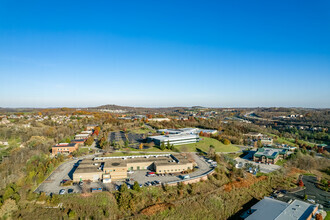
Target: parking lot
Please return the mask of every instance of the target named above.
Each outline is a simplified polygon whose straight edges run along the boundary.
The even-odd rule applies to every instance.
[[[76,185],[64,187],[60,185],[61,181],[65,179],[66,180],[72,180],[72,175],[76,168],[74,165],[81,159],[94,157],[94,155],[89,155],[87,156],[86,156],[65,162],[58,167],[44,182],[40,184],[38,188],[34,191],[37,193],[44,192],[48,195],[52,193],[54,194],[58,194],[61,189],[66,189],[66,192],[70,187],[75,192],[81,192],[82,188],[80,186]]]
[[[102,190],[106,190],[110,191],[115,189],[115,185],[119,185],[123,184],[126,180],[118,181],[114,181],[113,183],[91,182],[92,183],[84,182],[82,186],[78,184],[73,185],[69,186],[61,186],[61,180],[72,180],[72,175],[76,168],[75,165],[79,160],[86,158],[91,158],[96,155],[89,155],[80,158],[68,161],[59,166],[35,191],[37,193],[44,192],[48,195],[53,194],[59,194],[60,190],[64,189],[67,194],[69,189],[73,189],[73,193],[80,193],[84,191],[90,191],[90,188],[102,188]],[[173,175],[167,174],[163,176],[157,176],[147,177],[146,175],[148,171],[144,170],[145,171],[135,171],[131,174],[128,174],[128,178],[130,179],[129,184],[133,184],[135,180],[140,184],[144,185],[147,181],[151,182],[156,180],[164,183],[181,180],[180,175],[183,175],[179,173]],[[190,179],[204,174],[212,169],[206,159],[197,155],[193,152],[191,155],[195,161],[198,167],[194,172],[189,173]]]
[[[252,160],[254,152],[253,151],[251,152],[242,158],[239,158],[239,157],[234,160],[238,161],[236,162],[242,164],[242,166],[243,168],[245,163],[249,163],[254,165],[258,167],[259,165],[260,167],[260,172],[267,173],[269,173],[281,168],[280,166],[273,164],[271,164],[257,163]]]
[[[303,176],[303,178],[302,179],[305,187],[306,188],[297,192],[289,193],[286,194],[286,197],[288,197],[292,199],[297,199],[304,200],[304,199],[306,193],[308,200],[312,203],[314,203],[321,204],[325,210],[329,211],[330,209],[329,203],[330,199],[330,193],[322,190],[316,187],[317,180],[316,177],[312,176]]]
[[[117,181],[113,183],[116,185],[120,185],[124,183],[125,182],[130,183],[128,184],[133,185],[136,180],[139,184],[145,185],[147,182],[151,182],[158,181],[162,183],[166,183],[176,181],[182,180],[181,176],[186,174],[184,174],[178,173],[158,175],[148,177],[146,173],[150,171],[145,170],[141,171],[135,171],[131,174],[128,174],[128,177],[129,181]],[[192,178],[202,175],[211,170],[210,163],[206,162],[207,158],[201,157],[194,153],[192,153],[192,156],[196,163],[198,168],[194,170],[194,172],[187,174]]]
[[[117,132],[111,132],[109,135],[108,139],[110,143],[114,143],[112,142],[118,143],[122,143],[122,144],[128,141],[130,146],[133,147],[138,147],[139,143],[141,143],[143,139],[143,135],[145,134],[127,133],[122,132],[124,131],[121,131]]]

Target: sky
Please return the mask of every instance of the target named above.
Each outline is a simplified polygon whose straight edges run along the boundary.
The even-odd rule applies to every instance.
[[[74,1],[30,1],[0,0],[0,107],[85,107],[112,104],[130,106],[160,107],[179,106],[237,107],[299,107],[330,108],[330,1],[326,0],[259,0],[202,1],[188,0],[168,0]]]

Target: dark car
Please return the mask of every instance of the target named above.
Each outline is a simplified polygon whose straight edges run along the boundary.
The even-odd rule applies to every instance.
[[[68,180],[67,179],[63,179],[60,183],[61,185],[67,182]]]
[[[70,189],[72,188],[68,189],[68,192],[69,194],[74,192],[74,189]]]

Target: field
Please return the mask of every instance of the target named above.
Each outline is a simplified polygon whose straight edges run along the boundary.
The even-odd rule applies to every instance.
[[[215,151],[218,152],[236,152],[240,150],[240,148],[236,146],[232,145],[225,145],[221,142],[215,139],[211,138],[203,137],[201,141],[197,143],[182,145],[177,145],[173,147],[175,148],[181,152],[198,152],[197,148],[198,149],[205,152],[208,152],[210,145],[213,145],[215,147]],[[163,151],[159,149],[159,148],[155,146],[148,149],[143,149],[143,150],[131,148],[127,148],[126,147],[127,151],[132,151],[132,152],[136,151],[147,152],[171,152],[171,150],[166,149]]]
[[[276,164],[277,165],[282,166],[288,161],[284,159],[281,159],[277,161]]]
[[[199,149],[205,152],[208,152],[210,145],[212,145],[215,147],[215,151],[218,152],[236,152],[240,150],[240,148],[236,146],[232,145],[225,145],[221,142],[217,140],[212,138],[202,137],[202,139],[200,142],[191,144],[176,146],[174,146],[182,152],[195,152],[199,151],[196,149]]]
[[[296,145],[295,143],[295,139],[290,138],[278,137],[276,138],[278,139],[274,139],[274,142],[281,144],[286,144],[292,146],[294,146],[298,147],[297,143]],[[298,140],[298,144],[304,144],[308,146],[313,146],[316,144],[314,143],[303,140]],[[277,135],[271,134],[268,133],[267,135],[272,136],[273,138]]]
[[[128,132],[136,133],[137,134],[146,134],[150,132],[154,132],[154,131],[146,127],[141,127],[139,128],[129,129]]]

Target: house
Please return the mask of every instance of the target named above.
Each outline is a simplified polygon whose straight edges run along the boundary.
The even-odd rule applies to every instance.
[[[0,120],[0,124],[8,124],[11,122],[5,117],[4,117]]]
[[[63,154],[69,154],[77,150],[78,148],[78,144],[76,143],[60,143],[52,147],[52,153],[53,155],[65,153]]]
[[[250,137],[254,139],[258,139],[262,137],[263,135],[264,134],[254,132],[250,132],[246,134],[243,135],[246,136]]]
[[[287,220],[310,220],[317,211],[319,206],[311,204],[299,200],[295,200],[290,203],[280,201],[267,197],[263,199],[254,205],[246,212],[241,215],[242,218],[248,220],[262,220],[266,219]]]
[[[324,144],[320,144],[316,146],[318,147],[318,149],[322,151],[323,153],[323,151],[327,151],[330,152],[330,147],[328,145]]]
[[[10,144],[6,141],[0,141],[0,145],[7,146]]]
[[[70,143],[77,143],[79,145],[84,145],[85,141],[87,140],[83,139],[75,139],[70,141],[72,142]]]
[[[263,136],[259,139],[261,141],[261,145],[262,144],[265,146],[269,145],[273,145],[273,139],[269,137]]]
[[[157,130],[158,133],[171,134],[200,134],[198,133],[203,132],[205,134],[215,134],[219,131],[215,130],[206,129],[192,128],[184,128],[180,129],[161,129]]]
[[[85,139],[85,140],[91,135],[89,134],[77,134],[76,136],[75,134],[75,139]]]
[[[86,130],[94,130],[95,127],[97,127],[97,125],[87,125],[86,128]]]
[[[280,159],[284,159],[288,156],[287,151],[286,149],[268,148],[264,147],[263,148],[259,148],[255,154],[253,156],[253,160],[254,162],[269,163],[274,164]]]
[[[147,120],[150,121],[155,121],[159,122],[164,121],[170,121],[170,119],[168,118],[151,118]]]
[[[85,130],[87,131],[83,131],[79,134],[87,134],[92,135],[93,133],[93,131],[91,130]]]

